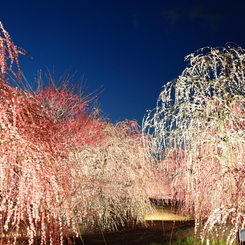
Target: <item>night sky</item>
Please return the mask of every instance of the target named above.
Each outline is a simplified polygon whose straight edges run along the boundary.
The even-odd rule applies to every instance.
[[[84,73],[87,80],[88,92],[92,92],[102,85],[103,92],[98,95],[101,111],[114,122],[126,119],[135,119],[141,124],[143,117],[148,109],[154,108],[162,86],[167,82],[178,76],[188,64],[183,60],[185,56],[204,46],[224,46],[226,42],[235,42],[245,49],[245,0],[202,1],[168,0],[73,0],[6,0],[1,2],[0,11],[0,18],[5,28],[10,34],[15,44],[27,50],[35,59],[31,59],[26,56],[20,57],[21,68],[29,83],[33,85],[38,70],[42,70],[44,81],[47,68],[52,71],[54,69],[57,80],[70,67],[70,75],[77,71],[73,82],[78,82]]]

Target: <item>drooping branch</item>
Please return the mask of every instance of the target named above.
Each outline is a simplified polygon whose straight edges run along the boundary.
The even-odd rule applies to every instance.
[[[244,171],[245,115],[245,50],[238,46],[228,43],[225,47],[212,48],[208,47],[200,49],[186,57],[189,63],[180,76],[165,85],[158,99],[156,108],[148,112],[143,123],[143,130],[145,134],[152,134],[153,144],[148,150],[159,161],[158,165],[166,164],[165,176],[169,178],[167,169],[176,169],[175,174],[171,173],[172,178],[170,186],[172,197],[184,200],[185,204],[184,210],[193,210],[197,220],[204,219],[213,214],[215,209],[223,206],[222,210],[227,210],[227,220],[230,216],[230,206],[234,207],[236,213],[245,212],[242,206],[244,197],[243,184],[239,183],[239,188],[232,172],[236,169],[240,173]],[[168,152],[173,152],[180,155],[184,150],[188,157],[170,158]],[[234,193],[237,198],[231,198]],[[230,238],[234,239],[234,233]]]
[[[0,73],[1,79],[5,79],[5,75],[9,70],[20,82],[21,80],[21,71],[19,61],[19,54],[25,55],[27,54],[31,57],[25,50],[15,45],[11,39],[10,35],[9,34],[4,28],[2,22],[0,22]],[[17,68],[17,73],[13,68],[13,64],[15,63]]]

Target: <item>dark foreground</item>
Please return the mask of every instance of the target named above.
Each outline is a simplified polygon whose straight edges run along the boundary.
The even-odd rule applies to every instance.
[[[192,221],[187,222],[181,221],[171,222],[173,221],[154,221],[153,223],[149,222],[149,227],[137,226],[135,228],[127,229],[121,231],[115,232],[109,232],[93,234],[85,234],[82,236],[83,242],[77,239],[75,244],[78,245],[148,245],[154,242],[159,243],[169,242],[171,240],[180,240],[185,239],[188,237],[194,237],[194,222]]]

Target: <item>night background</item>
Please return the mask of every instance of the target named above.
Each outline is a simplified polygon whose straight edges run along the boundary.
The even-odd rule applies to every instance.
[[[21,47],[28,51],[35,59],[31,59],[26,56],[20,56],[21,68],[29,83],[35,87],[34,81],[38,70],[42,70],[44,81],[47,68],[52,72],[54,68],[57,81],[68,68],[70,75],[77,71],[73,82],[79,82],[84,73],[87,80],[88,92],[92,92],[103,85],[98,96],[102,114],[107,116],[114,122],[126,119],[136,119],[140,125],[147,110],[155,107],[157,99],[163,85],[179,75],[188,63],[183,60],[185,56],[204,46],[223,46],[228,42],[235,42],[245,49],[245,1],[241,0],[225,1],[199,1],[171,0],[167,1],[153,0],[85,0],[61,0],[57,1],[51,0],[9,0],[1,2],[0,19],[16,45]]]

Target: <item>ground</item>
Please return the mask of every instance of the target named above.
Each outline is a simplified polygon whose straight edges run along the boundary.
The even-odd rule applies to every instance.
[[[171,240],[184,239],[188,237],[194,237],[194,221],[154,221],[152,222],[148,221],[148,226],[146,227],[139,225],[133,228],[130,228],[116,232],[108,232],[93,234],[85,234],[82,236],[83,242],[78,240],[76,241],[76,245],[82,245],[84,242],[84,245],[148,245],[154,242],[159,243],[169,242]]]

